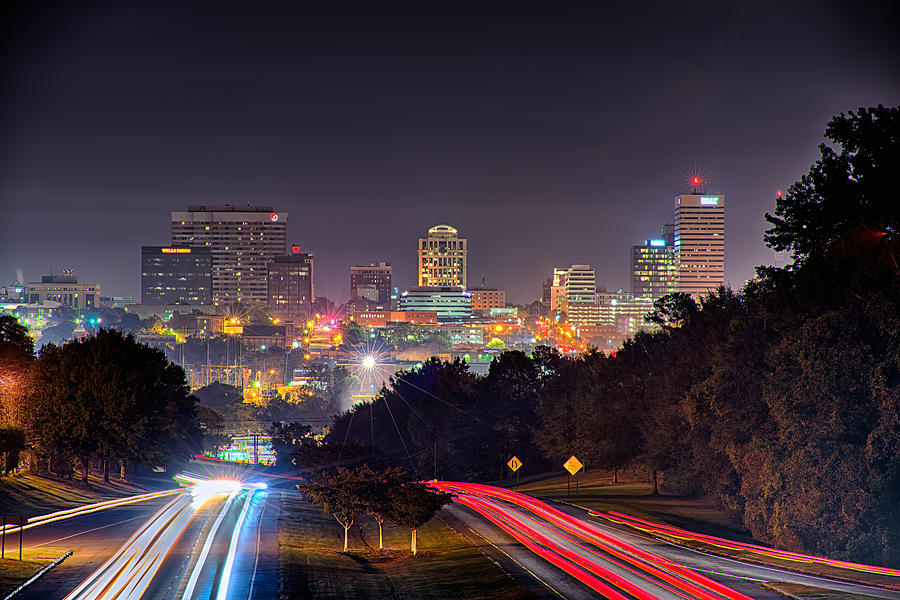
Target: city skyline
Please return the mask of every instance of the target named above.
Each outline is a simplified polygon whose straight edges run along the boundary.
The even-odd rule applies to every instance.
[[[416,257],[409,242],[433,225],[449,222],[472,241],[468,278],[507,290],[510,302],[527,303],[541,296],[541,274],[559,265],[591,264],[607,289],[629,289],[628,252],[670,219],[674,196],[689,192],[688,174],[698,169],[709,179],[709,193],[729,195],[727,283],[737,288],[775,256],[763,245],[764,213],[773,209],[777,191],[798,180],[814,160],[825,122],[834,115],[864,106],[900,102],[900,60],[888,3],[846,9],[837,3],[784,6],[653,5],[653,20],[639,7],[571,7],[549,11],[535,5],[495,6],[361,6],[351,15],[326,6],[313,9],[275,3],[249,11],[223,5],[212,20],[202,10],[100,3],[76,9],[61,6],[23,8],[9,20],[2,70],[9,87],[0,112],[0,197],[4,214],[0,230],[5,285],[21,271],[25,282],[67,267],[112,295],[140,296],[140,246],[168,243],[167,213],[195,204],[271,205],[291,215],[286,241],[317,255],[317,293],[343,302],[349,295],[348,266],[390,260],[398,288],[416,284]],[[519,239],[541,245],[536,255]]]

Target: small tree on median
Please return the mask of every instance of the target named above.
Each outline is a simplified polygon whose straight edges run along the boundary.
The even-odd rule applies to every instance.
[[[371,478],[363,476],[356,470],[351,470],[339,468],[336,475],[321,472],[316,478],[316,482],[309,484],[301,484],[298,488],[312,503],[322,505],[324,512],[331,514],[344,527],[344,537],[343,552],[348,552],[348,533],[358,516],[366,512],[367,506],[365,501],[367,492],[371,485]]]
[[[411,474],[405,469],[398,467],[389,468],[381,472],[374,472],[366,464],[358,470],[367,472],[363,476],[371,477],[370,492],[365,496],[366,508],[366,513],[375,520],[379,528],[379,549],[383,549],[383,525],[386,520],[390,520],[393,508],[392,493],[413,481]]]
[[[391,491],[390,495],[391,503],[391,512],[389,517],[391,521],[411,529],[411,550],[414,556],[417,552],[417,530],[431,520],[439,509],[452,501],[452,494],[433,490],[423,483],[417,482],[409,482]]]

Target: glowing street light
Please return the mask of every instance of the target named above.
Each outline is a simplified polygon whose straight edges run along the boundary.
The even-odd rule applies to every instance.
[[[368,355],[363,358],[362,364],[365,369],[370,370],[374,369],[376,362],[374,356]]]

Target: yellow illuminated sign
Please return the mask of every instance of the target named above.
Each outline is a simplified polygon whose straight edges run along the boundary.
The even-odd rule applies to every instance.
[[[573,455],[563,464],[564,468],[572,475],[575,475],[584,465]]]
[[[508,467],[514,472],[518,470],[523,464],[515,455],[507,463]]]
[[[161,248],[162,253],[173,253],[182,254],[191,253],[191,248]]]

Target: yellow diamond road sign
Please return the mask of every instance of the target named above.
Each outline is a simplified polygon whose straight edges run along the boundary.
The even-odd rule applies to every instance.
[[[515,472],[524,464],[514,455],[508,462],[507,464],[512,471]]]
[[[572,475],[575,475],[584,465],[573,455],[563,464],[564,468]]]

